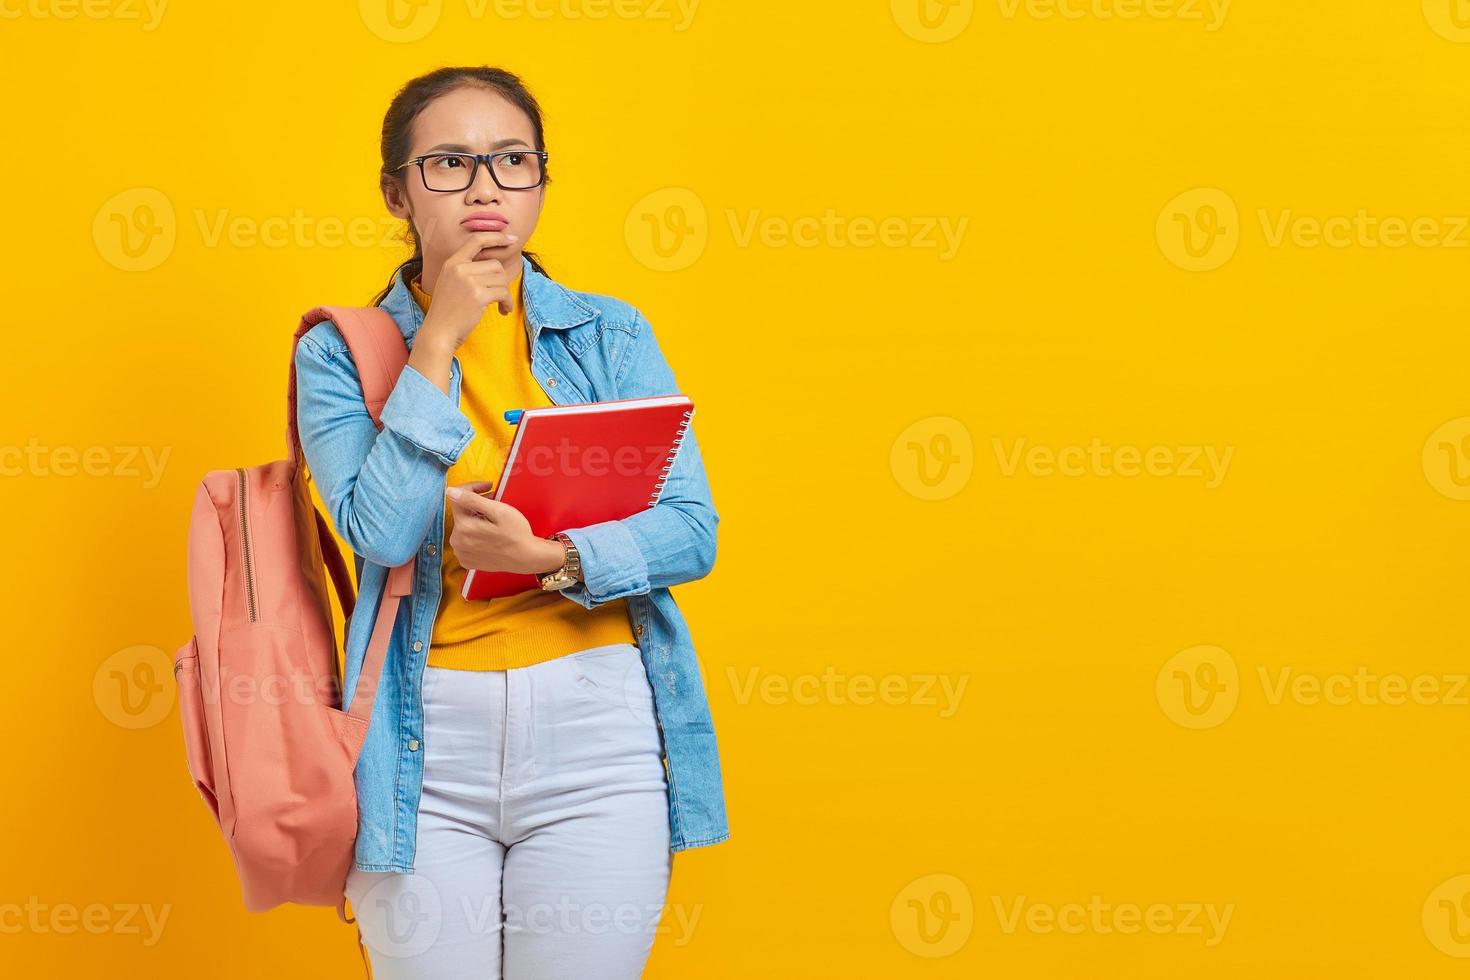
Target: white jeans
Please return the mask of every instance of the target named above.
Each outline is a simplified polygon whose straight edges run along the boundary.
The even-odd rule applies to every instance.
[[[667,785],[651,691],[637,646],[624,643],[599,646],[521,669],[489,671],[424,668],[424,770],[414,874],[350,871],[346,891],[370,956],[374,980],[553,980],[623,980],[640,976],[653,942],[672,870]]]

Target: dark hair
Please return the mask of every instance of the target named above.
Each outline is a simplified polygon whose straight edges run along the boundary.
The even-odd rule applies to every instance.
[[[412,148],[413,125],[417,117],[435,98],[465,86],[480,86],[498,93],[522,110],[529,118],[533,129],[535,150],[546,149],[542,113],[538,103],[517,75],[498,68],[479,66],[475,67],[444,67],[412,79],[396,93],[385,115],[382,128],[380,187],[391,181],[404,181],[405,170],[395,170],[408,156]],[[414,254],[394,271],[394,276],[401,272],[406,283],[422,272],[423,259],[421,242],[410,218],[403,239],[413,247]],[[523,250],[523,254],[534,269],[543,275],[549,275],[533,252]],[[391,290],[393,275],[388,284],[374,299],[372,305],[378,305]],[[545,175],[545,184],[551,183],[551,173],[548,165]]]

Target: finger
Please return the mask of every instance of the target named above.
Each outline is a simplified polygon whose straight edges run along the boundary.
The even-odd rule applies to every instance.
[[[506,249],[512,247],[517,240],[517,236],[507,232],[477,232],[476,235],[492,236],[487,240],[481,242],[478,252],[472,253],[471,264],[494,260],[498,269],[502,265],[493,253],[497,249]]]
[[[494,283],[507,282],[509,278],[501,261],[493,258],[464,263],[459,267],[463,276],[476,283]]]
[[[479,283],[479,288],[476,299],[488,308],[491,303],[495,304],[501,314],[508,314],[514,307],[514,302],[509,290],[503,282],[494,282],[492,283]]]
[[[449,508],[454,524],[455,532],[468,534],[473,527],[482,526],[489,524],[493,526],[494,522],[489,516],[458,503],[451,503]]]
[[[459,262],[470,261],[481,251],[487,248],[508,245],[518,240],[514,234],[506,231],[482,231],[471,233],[469,239],[449,257],[448,262]]]
[[[493,497],[469,494],[473,503],[460,508],[466,517],[474,517],[489,521],[493,524],[498,523],[517,509],[512,506],[493,499]]]
[[[475,492],[456,486],[446,488],[446,493],[455,511],[456,517],[461,514],[474,515],[490,518],[493,512],[493,506],[500,506],[498,502],[492,501]]]

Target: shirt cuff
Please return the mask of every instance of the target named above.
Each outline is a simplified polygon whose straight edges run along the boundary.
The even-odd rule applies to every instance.
[[[631,595],[649,592],[648,568],[640,548],[624,523],[620,521],[608,521],[580,528],[563,529],[579,552],[585,593],[591,604],[598,604]]]
[[[475,435],[475,430],[467,417],[446,393],[411,365],[405,364],[380,414],[380,420],[385,428],[389,428],[421,450],[438,458],[447,465],[453,465]]]

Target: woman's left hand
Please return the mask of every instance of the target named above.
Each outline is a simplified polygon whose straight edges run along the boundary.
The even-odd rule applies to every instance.
[[[453,513],[453,527],[448,543],[462,567],[466,569],[536,574],[552,571],[561,566],[564,557],[561,543],[536,536],[522,513],[515,507],[480,495],[481,491],[489,490],[492,484],[483,480],[446,488],[446,494]]]

